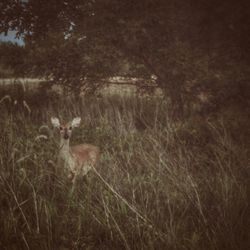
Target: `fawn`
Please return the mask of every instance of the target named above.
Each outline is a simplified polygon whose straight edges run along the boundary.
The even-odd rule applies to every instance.
[[[73,146],[69,146],[69,142],[72,134],[72,130],[80,125],[81,120],[80,116],[75,118],[70,122],[65,125],[60,124],[59,118],[52,117],[51,120],[52,125],[60,130],[60,143],[59,160],[63,160],[65,169],[69,172],[68,177],[72,180],[72,184],[74,185],[77,177],[80,175],[85,176],[97,162],[99,158],[99,148],[93,145],[87,144],[81,144]]]

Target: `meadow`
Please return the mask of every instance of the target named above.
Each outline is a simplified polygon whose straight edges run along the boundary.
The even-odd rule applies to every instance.
[[[76,100],[49,90],[39,89],[25,89],[22,85],[14,84],[0,87],[0,225],[0,249],[8,250],[27,249],[33,250],[52,249],[104,249],[108,250],[123,249],[200,249],[250,249],[250,140],[249,117],[241,107],[230,108],[204,117],[196,115],[181,121],[172,121],[167,112],[171,109],[166,101],[158,98],[113,95],[102,97],[86,97]],[[50,116],[56,116],[67,122],[77,115],[82,118],[82,125],[74,131],[71,144],[87,142],[101,147],[102,156],[96,170],[79,179],[74,194],[70,193],[71,186],[57,161],[59,135],[50,125]]]

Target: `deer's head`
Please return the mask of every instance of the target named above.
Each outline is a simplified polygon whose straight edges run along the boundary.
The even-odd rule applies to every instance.
[[[66,124],[65,125],[60,123],[59,119],[55,117],[52,117],[51,120],[51,122],[54,127],[59,129],[61,138],[65,140],[66,140],[70,139],[72,132],[72,131],[75,127],[79,127],[81,120],[81,118],[79,117],[74,118],[72,121]]]

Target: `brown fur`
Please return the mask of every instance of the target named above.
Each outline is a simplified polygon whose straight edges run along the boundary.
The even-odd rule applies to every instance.
[[[78,164],[76,165],[81,166],[82,164],[83,163],[88,162],[94,165],[96,164],[99,159],[100,152],[98,147],[88,144],[78,144],[80,145],[71,146],[70,148],[70,152],[75,159],[76,159]]]

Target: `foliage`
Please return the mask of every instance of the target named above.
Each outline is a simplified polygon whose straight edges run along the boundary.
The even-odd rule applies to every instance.
[[[9,42],[3,43],[4,42],[0,43],[0,69],[1,67],[0,76],[1,78],[12,77],[22,77],[25,75],[26,65],[25,59],[26,53],[25,48]]]
[[[249,45],[250,38],[248,30],[250,25],[248,16],[249,10],[248,1],[221,1],[167,0],[145,0],[141,1],[127,0],[89,0],[85,1],[75,0],[55,1],[57,0],[43,1],[32,0],[26,1],[16,1],[3,1],[2,5],[1,32],[10,29],[17,29],[20,35],[24,35],[27,47],[33,51],[31,59],[35,60],[36,69],[63,86],[75,89],[75,93],[79,93],[79,88],[83,86],[88,89],[103,84],[102,79],[108,76],[119,75],[131,75],[148,79],[152,74],[157,76],[156,84],[163,89],[172,105],[173,116],[182,116],[198,99],[198,95],[210,95],[219,103],[220,97],[216,92],[222,92],[226,95],[231,96],[228,90],[236,88],[238,93],[238,86],[249,85]]]

